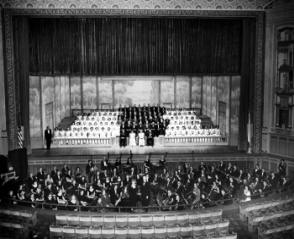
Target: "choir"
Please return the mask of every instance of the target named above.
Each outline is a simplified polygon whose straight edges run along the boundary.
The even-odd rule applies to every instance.
[[[121,147],[130,146],[153,146],[155,137],[163,136],[168,139],[183,138],[181,141],[186,142],[188,138],[193,138],[201,137],[201,140],[206,142],[205,138],[207,137],[220,139],[222,135],[219,129],[210,124],[210,127],[204,126],[199,116],[192,110],[170,110],[158,105],[154,106],[147,105],[139,106],[134,105],[125,107],[120,106],[117,111],[96,111],[86,115],[79,115],[72,125],[67,129],[55,129],[53,142],[60,144],[92,144],[111,143],[110,139],[119,138],[119,144]],[[215,142],[212,140],[206,140],[209,142]],[[198,142],[198,140],[193,140],[193,142]]]

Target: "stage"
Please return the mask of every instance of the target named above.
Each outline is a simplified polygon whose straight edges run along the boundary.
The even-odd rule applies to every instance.
[[[132,147],[128,146],[122,148],[118,147],[114,149],[105,147],[93,148],[53,148],[49,150],[43,149],[34,149],[30,155],[28,155],[28,160],[29,172],[37,172],[38,168],[41,167],[52,170],[51,169],[54,165],[60,168],[65,164],[69,165],[73,169],[78,166],[84,169],[88,160],[93,160],[96,165],[100,165],[100,161],[109,154],[109,161],[114,162],[121,154],[122,162],[124,164],[130,155],[130,151],[132,151],[133,157],[133,162],[140,165],[149,157],[151,161],[155,164],[166,155],[166,161],[169,163],[178,163],[183,162],[198,163],[201,161],[216,161],[225,160],[246,162],[253,157],[253,155],[249,155],[244,152],[238,151],[236,147],[226,146],[196,146],[192,147],[188,146],[176,147],[138,147],[140,146]]]
[[[109,153],[110,155],[129,154],[131,150],[133,154],[145,154],[166,154],[164,153],[172,154],[176,153],[179,154],[183,153],[184,154],[190,153],[189,154],[207,153],[209,154],[211,153],[215,154],[220,153],[233,153],[238,152],[237,147],[224,145],[198,145],[180,144],[182,145],[176,144],[172,146],[142,146],[144,147],[136,146],[130,146],[122,147],[115,145],[91,147],[84,146],[76,147],[50,148],[50,150],[42,149],[32,149],[32,156],[49,157],[70,155],[73,156],[79,156],[88,155],[92,156],[97,155],[106,155]]]
[[[61,169],[65,163],[74,171],[78,166],[84,172],[88,160],[92,160],[99,168],[101,160],[109,154],[109,159],[112,164],[121,155],[121,160],[124,165],[130,156],[130,151],[132,151],[133,158],[133,162],[140,167],[142,167],[145,160],[149,157],[153,164],[158,164],[159,160],[165,158],[167,163],[167,167],[171,169],[175,168],[178,164],[186,162],[197,169],[201,161],[210,164],[217,164],[221,161],[238,165],[238,167],[248,170],[253,170],[257,163],[268,172],[271,171],[276,172],[281,157],[263,153],[257,154],[249,154],[243,151],[238,151],[237,147],[227,146],[188,146],[162,147],[155,146],[153,147],[138,147],[140,146],[132,147],[105,147],[89,148],[85,147],[77,148],[53,148],[49,150],[43,149],[34,149],[28,156],[28,172],[36,173],[41,166],[46,172],[50,172],[54,166]],[[294,161],[291,159],[286,159],[288,175],[294,169]]]

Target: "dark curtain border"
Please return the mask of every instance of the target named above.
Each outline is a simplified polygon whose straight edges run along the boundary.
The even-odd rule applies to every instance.
[[[238,19],[208,19],[196,18],[192,19],[180,18],[166,18],[159,18],[33,18],[29,19],[30,69],[30,74],[44,75],[53,74],[112,75],[189,75],[197,73],[210,74],[239,74],[241,70],[242,36],[242,21]]]

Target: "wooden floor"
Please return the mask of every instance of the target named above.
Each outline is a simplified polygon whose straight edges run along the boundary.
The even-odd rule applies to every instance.
[[[66,148],[51,148],[50,150],[42,149],[33,149],[31,156],[34,157],[43,157],[62,156],[62,155],[66,156],[71,155],[75,156],[80,155],[78,156],[89,155],[106,155],[109,153],[110,155],[129,154],[131,150],[133,154],[140,154],[144,155],[149,154],[166,154],[164,153],[173,154],[175,153],[180,154],[209,154],[228,153],[232,154],[233,153],[241,153],[237,149],[237,147],[229,146],[204,145],[198,146],[182,146],[184,145],[178,146],[176,145],[172,147],[153,146],[155,147],[147,146],[141,147],[137,146],[131,147],[132,146],[122,147],[84,147],[72,148],[74,147]]]
[[[256,158],[260,159],[261,155],[253,155],[238,151],[236,147],[222,146],[216,146],[206,147],[200,146],[202,147],[170,147],[166,148],[150,147],[130,147],[120,148],[116,150],[111,150],[99,148],[54,148],[50,150],[42,149],[36,149],[32,151],[32,154],[28,155],[28,166],[29,172],[37,172],[40,166],[50,171],[53,166],[62,167],[63,163],[69,165],[73,168],[78,166],[84,168],[88,160],[92,160],[97,165],[99,165],[101,160],[109,153],[110,162],[115,162],[116,159],[121,153],[122,163],[126,162],[131,150],[133,155],[133,161],[139,165],[143,164],[143,163],[149,156],[152,163],[157,164],[166,154],[166,161],[170,163],[188,162],[195,165],[203,161],[211,161],[209,162],[221,161],[242,162],[247,167],[251,166]]]

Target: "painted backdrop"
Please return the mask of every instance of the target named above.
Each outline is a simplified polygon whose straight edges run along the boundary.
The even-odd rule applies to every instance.
[[[38,148],[43,147],[44,143],[43,138],[43,132],[46,126],[49,125],[54,128],[65,118],[71,116],[73,110],[84,111],[101,108],[106,109],[111,108],[117,108],[121,105],[141,105],[146,104],[155,105],[160,104],[167,107],[178,108],[202,108],[202,114],[209,116],[215,125],[222,125],[225,131],[226,135],[230,136],[230,145],[237,145],[238,143],[240,80],[240,76],[137,76],[124,77],[120,76],[113,77],[81,76],[30,76],[30,131],[32,148]]]

